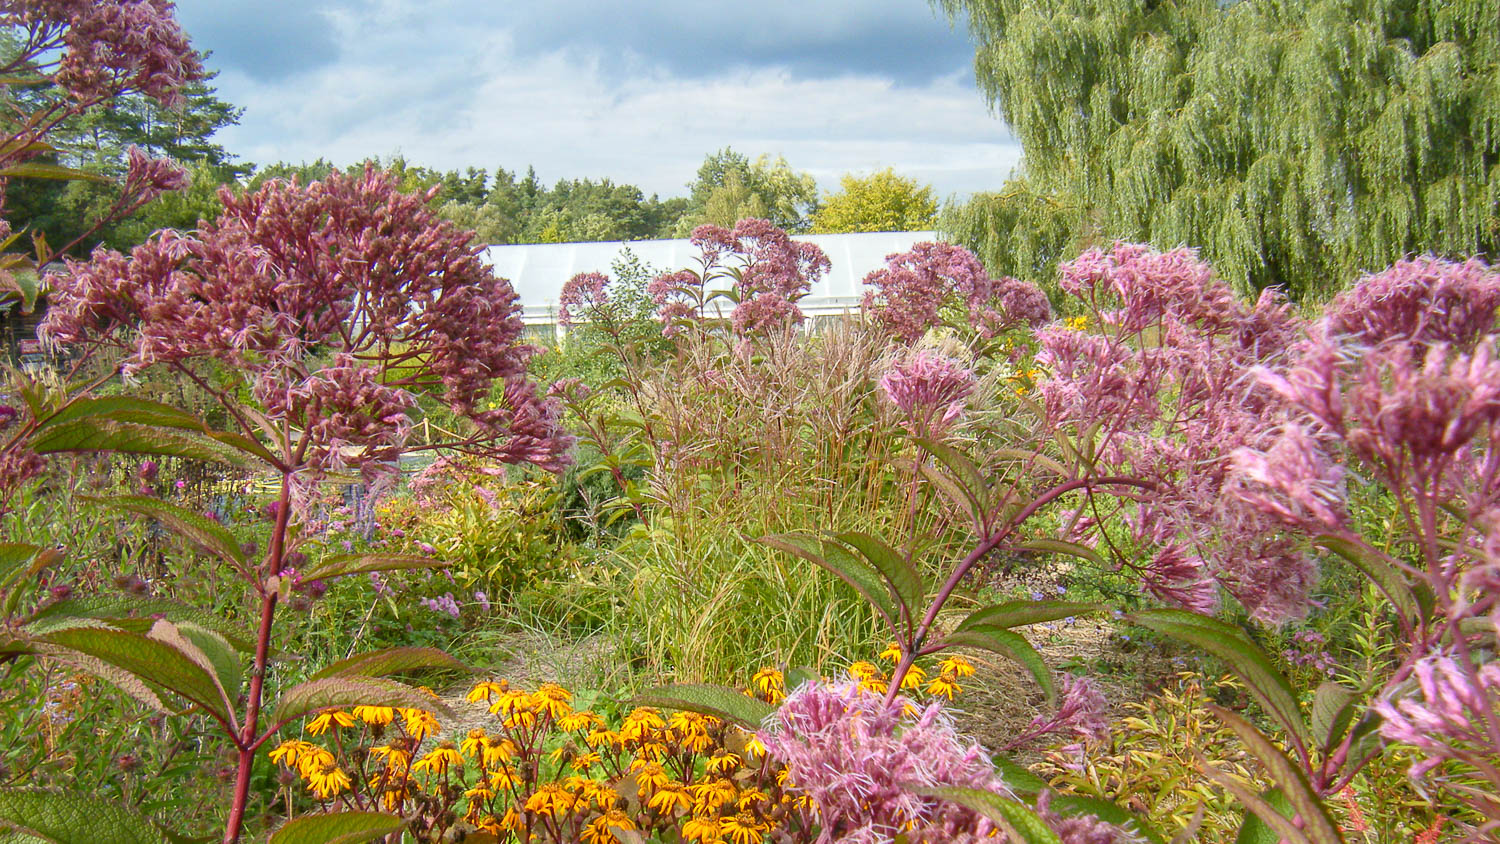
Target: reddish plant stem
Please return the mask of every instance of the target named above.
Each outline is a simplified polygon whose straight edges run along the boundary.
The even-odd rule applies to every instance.
[[[239,736],[233,737],[239,753],[234,795],[223,839],[224,844],[237,844],[242,830],[255,754],[259,746],[256,734],[262,699],[272,625],[278,591],[266,588],[266,579],[280,572],[284,554],[285,538],[289,522],[290,500],[290,474],[283,474],[278,502],[278,509],[263,579],[256,587],[263,594],[254,665],[251,675],[245,715]]]

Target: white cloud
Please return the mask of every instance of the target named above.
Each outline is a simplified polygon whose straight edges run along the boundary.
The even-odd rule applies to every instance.
[[[987,108],[965,72],[958,71],[920,84],[899,84],[868,72],[809,79],[777,65],[687,74],[637,63],[626,69],[579,48],[559,47],[543,52],[503,27],[450,16],[416,17],[412,6],[386,0],[362,14],[328,12],[340,48],[336,58],[275,80],[236,69],[225,71],[218,81],[222,97],[247,109],[240,126],[224,130],[220,142],[247,160],[260,163],[328,158],[339,164],[400,153],[413,162],[442,169],[503,166],[513,170],[535,165],[542,179],[606,177],[667,196],[681,194],[706,154],[729,145],[748,155],[784,155],[794,168],[811,171],[825,188],[836,187],[840,173],[887,167],[932,183],[942,195],[997,188],[1019,157],[1019,146]]]

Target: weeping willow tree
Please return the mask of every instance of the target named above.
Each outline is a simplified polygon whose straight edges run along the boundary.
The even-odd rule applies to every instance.
[[[985,257],[992,270],[1047,280],[1057,261],[1089,244],[1118,238],[1147,241],[1159,247],[1197,246],[1227,279],[1251,289],[1280,285],[1296,297],[1324,297],[1365,270],[1378,269],[1406,253],[1496,254],[1500,231],[1500,0],[933,0],[954,19],[966,21],[977,45],[976,72],[980,87],[1023,144],[1023,166],[1004,190],[946,209],[942,227]]]

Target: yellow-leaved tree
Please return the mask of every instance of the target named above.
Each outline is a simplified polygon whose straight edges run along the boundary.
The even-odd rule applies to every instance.
[[[897,175],[891,167],[866,176],[845,174],[841,180],[842,191],[827,196],[813,217],[813,233],[834,233],[896,231],[919,231],[933,228],[938,206],[930,186],[919,184],[916,180]]]

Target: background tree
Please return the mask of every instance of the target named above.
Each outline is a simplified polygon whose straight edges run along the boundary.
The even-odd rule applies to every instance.
[[[919,231],[932,228],[936,221],[937,204],[931,186],[921,185],[915,180],[897,175],[891,167],[866,176],[847,174],[841,178],[841,191],[825,197],[812,219],[812,232],[817,233],[878,232],[887,231]]]
[[[1361,270],[1382,266],[1406,253],[1493,254],[1500,234],[1500,26],[1500,1],[1381,0],[1226,3],[1209,0],[938,0],[949,15],[966,20],[975,41],[978,83],[1026,149],[1022,175],[998,195],[981,195],[945,217],[943,226],[1006,272],[1018,261],[1050,265],[1077,243],[1119,238],[1198,247],[1223,275],[1245,289],[1281,285],[1294,295],[1325,295]]]
[[[817,186],[812,176],[804,172],[794,171],[782,156],[774,160],[764,154],[753,162],[745,156],[727,147],[706,157],[694,181],[688,185],[690,192],[686,210],[675,228],[677,237],[686,237],[699,225],[709,224],[732,228],[738,220],[748,217],[769,219],[774,225],[791,233],[803,233],[809,229],[811,215],[817,208]]]

